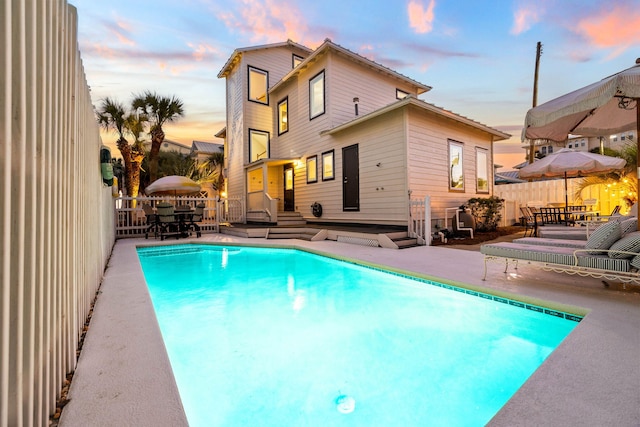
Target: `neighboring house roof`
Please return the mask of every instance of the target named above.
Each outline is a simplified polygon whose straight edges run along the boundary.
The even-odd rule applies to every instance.
[[[408,105],[411,105],[436,114],[442,117],[450,119],[459,123],[490,134],[495,137],[494,141],[499,141],[509,139],[511,135],[485,125],[476,121],[441,108],[434,105],[418,99],[412,96],[408,96],[401,100],[395,102],[377,110],[340,125],[328,130],[322,131],[321,135],[329,135],[340,132],[353,126],[370,120],[381,115]]]
[[[211,154],[220,153],[224,151],[224,144],[206,142],[200,141],[193,141],[191,148],[190,155],[199,154]]]
[[[506,171],[508,172],[494,173],[494,180],[495,184],[521,183],[528,181],[518,178],[518,171]]]
[[[183,154],[189,152],[190,147],[177,142],[171,140],[165,139],[162,144],[160,148],[163,151],[177,151]],[[146,141],[142,143],[146,150],[150,150],[152,143],[151,141]]]
[[[285,83],[291,78],[297,75],[310,64],[314,62],[323,54],[331,50],[340,53],[361,64],[369,67],[410,84],[417,88],[417,94],[422,94],[432,89],[432,88],[395,71],[363,56],[349,50],[339,45],[334,43],[329,39],[325,39],[324,43],[319,47],[310,55],[306,58],[295,68],[287,74],[268,91],[271,92],[275,90],[280,86]]]
[[[227,75],[240,60],[244,52],[273,48],[283,47],[290,46],[306,51],[309,53],[313,52],[313,50],[307,47],[289,40],[285,42],[276,43],[270,44],[247,47],[235,49],[234,51],[221,70],[216,77],[221,78],[226,77]]]

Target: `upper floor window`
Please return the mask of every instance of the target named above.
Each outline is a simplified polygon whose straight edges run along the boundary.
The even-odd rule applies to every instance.
[[[309,81],[309,99],[310,119],[314,118],[325,113],[325,86],[324,82],[325,76],[324,70],[323,70]]]
[[[286,98],[279,102],[277,112],[278,110],[278,135],[288,132],[288,98]]]
[[[305,59],[295,54],[292,54],[292,68],[295,68]]]
[[[477,193],[489,193],[489,171],[488,150],[481,148],[476,148],[476,177]]]
[[[269,158],[269,134],[268,132],[251,129],[249,129],[249,157],[251,163],[264,158]]]
[[[249,100],[252,101],[264,104],[268,104],[268,72],[254,67],[249,66],[248,86]]]
[[[400,89],[396,89],[396,98],[400,100],[400,99],[404,99],[405,97],[409,96],[409,93],[401,90]]]

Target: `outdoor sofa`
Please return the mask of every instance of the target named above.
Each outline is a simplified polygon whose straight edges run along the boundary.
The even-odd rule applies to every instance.
[[[482,245],[480,250],[484,257],[484,280],[486,279],[487,262],[505,259],[505,273],[507,272],[510,260],[516,269],[519,261],[524,261],[529,265],[546,270],[623,282],[640,284],[640,231],[637,231],[637,218],[619,217],[622,219],[607,222],[594,230],[585,242],[568,239],[529,238],[517,239],[512,242],[491,243]]]

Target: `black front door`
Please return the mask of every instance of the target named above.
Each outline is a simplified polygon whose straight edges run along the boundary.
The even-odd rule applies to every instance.
[[[359,164],[358,145],[356,144],[342,149],[342,155],[343,159],[342,164],[343,168],[343,211],[359,211]]]
[[[284,211],[295,211],[294,192],[294,173],[293,164],[286,164],[283,169],[284,171]]]

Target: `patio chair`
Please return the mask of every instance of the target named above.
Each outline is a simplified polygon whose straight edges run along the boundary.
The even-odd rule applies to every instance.
[[[163,240],[171,235],[175,235],[178,239],[180,235],[180,230],[179,223],[174,213],[174,206],[167,202],[162,202],[157,204],[156,208],[157,212],[161,240]]]
[[[154,231],[154,237],[157,237],[160,229],[159,224],[158,216],[150,204],[144,203],[142,206],[143,211],[145,214],[147,227],[145,231],[145,239],[147,239],[150,231]]]
[[[203,220],[204,215],[205,203],[200,203],[196,205],[193,215],[191,216],[191,220],[189,224],[189,227],[194,229],[198,238],[201,237],[201,228],[198,223]]]
[[[525,206],[520,208],[522,215],[521,219],[522,223],[525,227],[525,231],[524,235],[526,238],[528,231],[530,236],[534,235],[536,229],[536,225],[535,216],[530,207]]]

